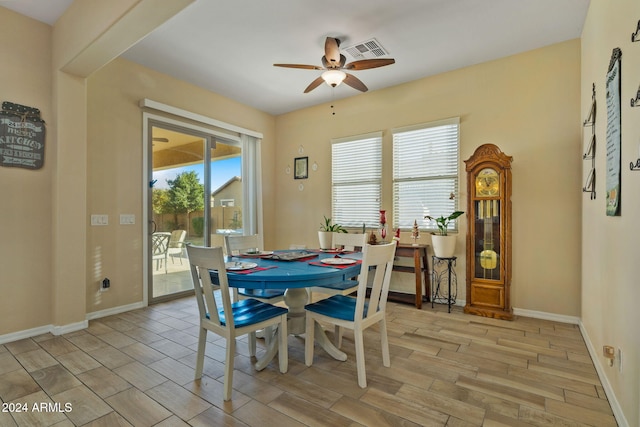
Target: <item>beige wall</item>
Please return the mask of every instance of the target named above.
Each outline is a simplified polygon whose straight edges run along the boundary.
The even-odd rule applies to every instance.
[[[87,78],[88,108],[88,163],[87,198],[88,214],[109,214],[110,223],[107,227],[87,227],[88,252],[86,309],[88,313],[143,301],[143,273],[144,261],[142,256],[143,232],[142,226],[143,210],[142,202],[147,180],[142,175],[143,153],[142,128],[142,111],[138,105],[139,100],[146,98],[242,127],[263,133],[263,196],[266,201],[273,197],[274,188],[272,183],[275,124],[274,117],[246,106],[122,59],[117,59]],[[118,225],[120,213],[136,214],[136,225]],[[265,228],[270,231],[273,220],[273,209],[265,202]],[[107,292],[99,292],[98,284],[105,276],[110,278],[112,288]]]
[[[629,426],[640,426],[640,323],[640,311],[637,306],[640,299],[638,267],[640,261],[638,223],[640,215],[640,173],[629,170],[629,163],[638,160],[640,137],[640,108],[630,108],[630,99],[635,98],[640,82],[640,42],[632,43],[630,37],[640,18],[640,3],[635,0],[592,0],[582,37],[582,60],[581,97],[582,117],[586,118],[590,107],[592,86],[595,82],[597,107],[596,128],[597,149],[596,156],[597,185],[595,202],[583,196],[582,207],[583,264],[582,271],[582,323],[604,375],[603,381],[611,384]],[[605,212],[606,128],[607,124],[606,91],[606,75],[612,51],[616,46],[622,50],[621,69],[621,113],[622,117],[621,176],[621,217],[607,217]],[[623,369],[620,373],[618,360],[610,369],[602,357],[602,345],[610,345],[623,350]],[[589,165],[584,162],[584,175]]]
[[[84,48],[96,39],[127,31],[102,31],[133,6],[153,7],[150,1],[121,0],[89,19],[84,18],[95,10],[83,10],[84,2],[77,2],[56,30],[0,7],[1,54],[6,60],[0,68],[0,82],[4,100],[38,107],[47,123],[47,144],[44,167],[37,171],[1,167],[0,244],[0,336],[84,319],[85,314],[142,300],[141,216],[143,191],[141,113],[136,103],[142,98],[149,98],[264,133],[262,154],[265,248],[285,247],[292,243],[318,244],[316,232],[323,214],[330,214],[330,139],[380,130],[384,131],[384,170],[383,207],[391,213],[391,128],[456,116],[461,117],[461,160],[467,159],[478,145],[491,142],[513,157],[514,270],[513,279],[514,308],[582,318],[582,327],[603,379],[616,392],[612,400],[628,425],[640,425],[639,314],[640,287],[636,277],[639,174],[629,171],[626,165],[638,157],[640,109],[629,108],[629,98],[635,95],[640,79],[640,44],[628,40],[640,16],[640,5],[634,0],[592,0],[581,43],[576,40],[336,102],[334,117],[328,104],[274,117],[122,60],[116,60],[85,81],[82,75],[74,77],[58,72],[58,66],[80,71],[96,64],[95,51]],[[599,179],[595,202],[580,192],[583,176],[581,125],[589,105],[593,81],[599,94],[597,171],[605,171],[605,75],[612,47],[622,47],[622,180],[623,216],[614,218],[604,216],[604,178]],[[304,182],[304,192],[285,170],[297,156],[300,143],[308,159],[319,166]],[[599,353],[605,343],[624,350],[624,369],[606,367]],[[89,213],[109,213],[112,225],[102,228],[87,226]],[[107,275],[112,279],[112,291],[97,296],[95,280]],[[458,244],[460,284],[464,286],[464,233],[460,234]],[[136,213],[136,226],[116,226],[118,213]],[[460,196],[462,209],[467,192],[463,178]],[[78,15],[91,26],[74,25]],[[80,49],[90,54],[88,60],[77,54]]]
[[[0,102],[7,101],[41,109],[41,117],[46,121],[46,132],[44,165],[39,171],[10,167],[0,167],[0,237],[0,310],[0,335],[19,330],[34,328],[50,323],[52,298],[50,277],[52,273],[51,252],[52,243],[51,198],[51,183],[54,173],[55,137],[55,121],[52,115],[51,82],[51,27],[0,7],[0,34],[3,40],[0,44],[0,57],[4,58],[0,71]]]
[[[383,130],[383,185],[382,206],[392,217],[391,129],[404,126],[459,116],[461,121],[460,208],[465,210],[467,193],[463,163],[481,143],[494,143],[513,158],[513,306],[519,309],[552,313],[577,318],[580,314],[580,205],[581,201],[580,118],[580,41],[573,40],[542,49],[470,67],[386,89],[360,95],[334,103],[336,115],[332,117],[330,105],[324,105],[290,113],[277,118],[278,154],[276,168],[278,219],[275,225],[276,247],[287,247],[291,243],[303,243],[310,247],[317,246],[317,231],[323,215],[331,214],[330,183],[330,139]],[[298,154],[299,144],[304,146],[304,156],[309,156],[310,165],[317,161],[318,171],[310,170],[309,180],[299,181],[284,172]],[[464,295],[466,218],[462,219],[457,248],[459,295]],[[410,231],[401,234],[403,241],[410,242]],[[420,241],[428,243],[431,236],[423,234]],[[297,190],[300,182],[304,183],[304,191]]]

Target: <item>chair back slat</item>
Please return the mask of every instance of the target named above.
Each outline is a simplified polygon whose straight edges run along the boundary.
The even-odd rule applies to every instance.
[[[373,245],[365,244],[363,251],[363,259],[360,276],[358,278],[359,283],[358,287],[355,314],[356,321],[376,315],[376,313],[384,312],[388,295],[392,272],[396,246],[396,241],[390,243],[381,245]],[[367,297],[367,286],[370,281],[372,284],[367,306],[367,311],[365,313],[365,304]],[[372,280],[368,280],[370,274],[374,274]]]
[[[218,305],[215,298],[214,291],[219,289],[224,313],[231,313],[231,298],[222,247],[217,247],[213,248],[192,246],[188,245],[187,251],[201,320],[205,322],[210,322],[221,328],[230,329],[234,329],[234,323],[233,316],[226,316],[224,326],[220,319]],[[217,271],[218,281],[217,285],[213,283],[211,279],[210,270]]]
[[[227,255],[231,256],[236,255],[243,251],[252,250],[260,251],[263,250],[263,246],[261,236],[257,234],[245,236],[241,235],[225,235],[225,246]]]
[[[367,240],[367,235],[363,233],[338,233],[334,232],[332,237],[333,241],[332,247],[335,248],[342,246],[343,250],[350,251],[359,250],[363,250],[366,244]]]

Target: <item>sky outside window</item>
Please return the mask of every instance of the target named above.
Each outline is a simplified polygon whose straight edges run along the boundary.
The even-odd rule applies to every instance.
[[[211,191],[213,192],[234,176],[241,176],[241,157],[235,157],[227,159],[212,161],[211,166]],[[168,189],[167,180],[174,180],[179,173],[194,171],[197,173],[200,183],[204,184],[204,166],[201,162],[200,164],[191,165],[174,168],[159,170],[153,172],[153,179],[157,181],[153,188],[160,189]]]

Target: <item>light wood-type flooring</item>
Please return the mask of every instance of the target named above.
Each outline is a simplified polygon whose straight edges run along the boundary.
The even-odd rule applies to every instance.
[[[280,375],[275,360],[263,371],[255,372],[245,341],[239,342],[232,401],[222,402],[224,343],[210,332],[203,380],[193,381],[198,330],[195,298],[190,297],[92,321],[88,329],[61,336],[45,335],[0,345],[0,398],[4,411],[0,412],[0,426],[252,426],[557,426],[617,426],[609,404],[577,326],[522,317],[510,322],[462,314],[460,306],[447,313],[446,306],[424,304],[424,309],[390,302],[387,310],[392,367],[383,368],[376,327],[365,331],[365,342],[368,388],[360,389],[357,385],[352,334],[346,331],[343,348],[349,354],[346,363],[333,360],[317,347],[312,368],[304,365],[304,337],[289,337],[289,372]]]

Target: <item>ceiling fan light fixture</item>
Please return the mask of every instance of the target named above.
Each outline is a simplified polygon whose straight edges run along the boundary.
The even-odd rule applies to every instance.
[[[335,87],[339,85],[346,77],[346,73],[342,71],[338,70],[328,70],[323,72],[321,76],[324,81],[330,86]]]

